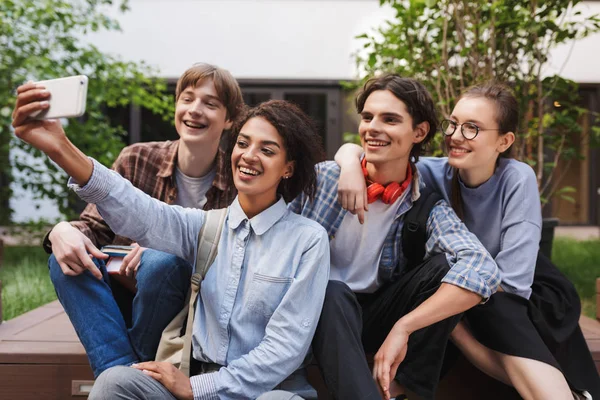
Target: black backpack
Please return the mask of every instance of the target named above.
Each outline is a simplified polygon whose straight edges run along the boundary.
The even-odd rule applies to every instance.
[[[407,268],[410,269],[422,263],[425,255],[425,246],[428,238],[426,228],[427,221],[432,209],[437,202],[442,199],[441,195],[432,190],[424,189],[421,193],[419,199],[415,202],[410,210],[406,213],[402,230],[402,250],[404,255],[407,259]]]

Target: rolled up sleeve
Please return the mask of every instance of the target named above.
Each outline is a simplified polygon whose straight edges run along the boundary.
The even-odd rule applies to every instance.
[[[497,289],[500,283],[500,273],[494,260],[475,235],[471,233],[458,217],[454,211],[445,201],[441,200],[434,206],[427,222],[427,230],[428,238],[426,249],[428,255],[444,253],[450,266],[450,270],[443,279],[442,282],[454,285],[478,294],[486,301]]]

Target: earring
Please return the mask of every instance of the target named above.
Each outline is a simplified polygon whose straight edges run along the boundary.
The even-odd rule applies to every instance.
[[[289,177],[289,175],[285,175],[284,174],[283,179],[288,179]]]

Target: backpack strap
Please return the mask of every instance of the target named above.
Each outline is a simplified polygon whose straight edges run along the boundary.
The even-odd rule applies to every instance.
[[[423,262],[425,255],[425,250],[427,239],[427,221],[434,206],[442,198],[437,192],[430,190],[422,190],[418,200],[414,202],[410,210],[406,213],[402,230],[402,251],[408,262],[407,265],[409,269]]]
[[[217,254],[218,244],[227,213],[226,209],[211,210],[207,212],[205,222],[199,234],[198,241],[198,248],[194,273],[191,278],[191,289],[188,314],[185,334],[182,358],[180,369],[189,377],[190,360],[192,351],[191,346],[192,331],[197,299],[201,283],[213,262]]]

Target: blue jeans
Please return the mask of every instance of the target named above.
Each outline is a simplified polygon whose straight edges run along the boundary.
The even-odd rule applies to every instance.
[[[131,306],[131,323],[127,325],[113,294],[104,261],[93,259],[103,275],[103,280],[96,279],[88,270],[77,276],[64,275],[54,255],[50,257],[48,265],[51,279],[54,285],[58,298],[70,319],[85,349],[94,374],[97,378],[104,370],[117,365],[129,365],[136,362],[154,360],[163,329],[183,307],[190,282],[192,267],[188,262],[170,254],[150,249],[143,252],[137,274],[137,290]]]

